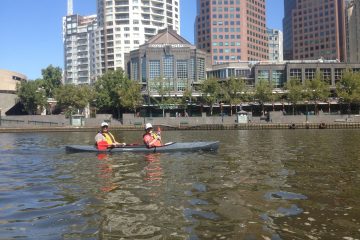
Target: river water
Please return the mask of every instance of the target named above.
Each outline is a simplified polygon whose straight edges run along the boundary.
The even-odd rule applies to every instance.
[[[292,130],[230,131],[162,131],[163,141],[220,140],[219,152],[170,153],[152,154],[119,153],[110,155],[97,155],[93,153],[65,153],[64,145],[70,144],[93,144],[94,133],[34,133],[0,134],[0,239],[221,239],[272,240],[289,239],[343,239],[347,240],[360,239],[360,130]],[[115,132],[118,138],[129,143],[140,142],[142,132]]]

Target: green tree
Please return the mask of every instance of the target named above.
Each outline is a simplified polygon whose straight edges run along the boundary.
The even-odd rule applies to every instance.
[[[193,92],[192,87],[187,87],[183,93],[183,95],[181,99],[181,104],[185,107],[183,107],[185,112],[184,113],[186,112],[188,108],[188,105],[189,103],[191,108],[191,104],[196,101],[196,99],[193,95]],[[191,111],[190,107],[189,110],[190,111]]]
[[[202,95],[202,99],[204,103],[209,105],[210,107],[210,114],[212,117],[213,113],[213,106],[220,97],[221,91],[221,87],[217,79],[213,78],[207,78],[203,83],[201,87]]]
[[[117,116],[120,117],[121,100],[119,96],[119,91],[123,85],[126,80],[125,73],[120,69],[113,71],[108,71],[98,79],[95,83],[96,101],[96,106],[101,110],[99,111],[117,113]]]
[[[120,100],[121,105],[125,108],[131,109],[135,114],[136,116],[136,111],[139,106],[141,106],[142,102],[143,102],[143,98],[141,94],[141,86],[136,82],[126,78],[122,86],[119,90],[118,92]]]
[[[38,80],[34,81],[24,81],[19,84],[17,84],[16,89],[17,91],[17,95],[20,101],[24,106],[25,111],[29,114],[36,114],[36,113],[38,109],[43,110],[46,104],[46,100],[45,93],[44,89],[42,88],[41,87],[42,82]]]
[[[57,103],[60,107],[65,109],[67,113],[73,113],[77,110],[81,113],[83,113],[84,108],[94,99],[94,94],[93,90],[90,86],[86,85],[78,85],[78,86],[70,84],[66,84],[61,86],[55,90],[55,98],[57,101]]]
[[[272,86],[270,85],[269,81],[264,80],[260,80],[255,86],[254,99],[261,105],[262,113],[264,113],[264,106],[265,102],[267,102],[273,100]]]
[[[318,105],[319,101],[327,101],[330,94],[330,86],[323,79],[323,78],[322,74],[318,71],[316,71],[314,78],[315,79],[310,80],[306,80],[305,85],[305,98],[315,103],[315,113],[318,114]]]
[[[350,114],[351,110],[351,104],[354,103],[360,104],[360,73],[356,72],[353,72],[349,70],[346,70],[343,74],[342,78],[337,84],[336,88],[337,96],[339,97],[340,101],[348,104],[348,111]]]
[[[175,99],[171,98],[170,94],[172,89],[170,85],[170,79],[166,79],[162,77],[159,77],[151,81],[151,89],[155,89],[160,96],[160,99],[154,99],[158,104],[160,108],[161,108],[163,113],[163,117],[165,117],[165,110],[167,107],[168,109],[170,105],[175,103]]]
[[[240,80],[233,77],[230,78],[230,79],[223,83],[222,88],[221,87],[223,99],[224,101],[229,103],[230,105],[230,115],[234,114],[233,113],[233,108],[234,104],[235,106],[246,100],[246,92],[247,92],[245,80],[241,79]]]
[[[304,99],[303,98],[304,92],[303,94],[304,88],[304,87],[300,81],[296,79],[291,79],[286,83],[285,87],[287,91],[286,97],[288,101],[292,103],[293,112],[293,116],[295,114],[295,110],[298,102]]]
[[[42,70],[42,85],[45,90],[46,96],[46,97],[50,98],[54,97],[54,91],[63,83],[61,82],[62,76],[62,72],[61,68],[57,67],[52,67],[54,66],[50,65],[47,68],[43,69]]]

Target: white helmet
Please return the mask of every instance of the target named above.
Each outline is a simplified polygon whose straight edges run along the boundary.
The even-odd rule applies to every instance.
[[[108,123],[106,122],[102,122],[101,125],[101,127],[108,126]]]
[[[146,130],[150,128],[154,128],[153,127],[151,123],[146,123],[145,127],[145,131]]]

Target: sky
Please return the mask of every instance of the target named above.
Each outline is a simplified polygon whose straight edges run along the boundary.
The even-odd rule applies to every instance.
[[[1,0],[0,17],[0,69],[4,69],[17,72],[26,75],[31,81],[42,77],[41,70],[51,65],[63,69],[62,17],[67,14],[67,0]],[[181,35],[190,42],[194,44],[194,24],[196,13],[196,0],[180,0]],[[266,0],[267,4],[267,27],[282,30],[283,6],[283,0]],[[74,13],[85,16],[88,15],[96,14],[96,0],[73,0],[73,5]]]

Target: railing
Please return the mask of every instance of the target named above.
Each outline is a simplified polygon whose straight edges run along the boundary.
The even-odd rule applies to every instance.
[[[43,125],[55,126],[53,125],[59,125],[59,123],[55,122],[38,121],[36,121],[30,120],[29,119],[28,124],[40,125],[44,126]],[[64,125],[64,123],[61,124]]]
[[[5,119],[1,119],[1,121],[0,119],[1,123],[17,123],[15,124],[25,123],[25,121],[23,120],[19,120]]]

